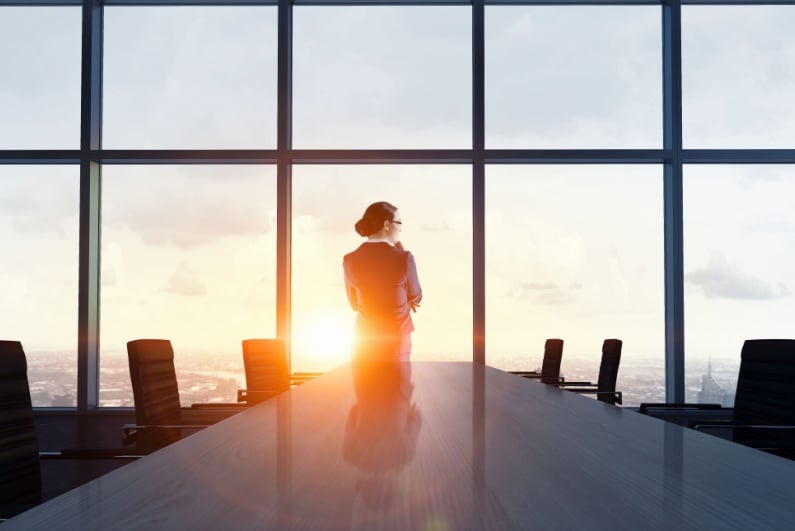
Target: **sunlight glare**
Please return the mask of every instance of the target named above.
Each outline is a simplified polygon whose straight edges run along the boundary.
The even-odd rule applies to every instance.
[[[294,342],[294,348],[306,353],[311,358],[319,358],[325,361],[330,360],[344,361],[349,358],[353,339],[353,332],[351,324],[340,318],[327,315],[314,315],[305,321],[304,325],[296,335]]]

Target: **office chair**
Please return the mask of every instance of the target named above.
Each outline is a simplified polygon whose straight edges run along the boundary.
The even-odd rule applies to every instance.
[[[562,357],[563,339],[546,339],[545,344],[541,372],[531,371],[509,371],[512,373],[530,379],[539,379],[543,383],[561,383],[565,381],[560,375],[560,368]]]
[[[290,389],[291,385],[284,344],[281,339],[247,339],[242,341],[242,347],[246,381],[246,389],[238,390],[237,398],[238,402],[245,402],[249,405],[253,405]]]
[[[622,341],[619,339],[605,339],[603,343],[601,360],[598,378],[596,386],[590,382],[575,382],[551,383],[562,389],[583,394],[595,394],[597,400],[613,405],[618,404],[622,404],[622,391],[616,391],[617,376],[620,362],[622,347]]]
[[[308,382],[323,373],[317,372],[305,372],[289,373],[285,345],[282,339],[247,339],[242,341],[243,356],[246,379],[246,389],[238,390],[237,398],[238,402],[244,402],[249,405],[253,405],[279,394],[296,386]]]
[[[41,459],[134,459],[141,456],[123,449],[107,448],[78,448],[66,449],[56,452],[43,452],[39,451],[28,378],[26,357],[21,342],[0,340],[0,521],[9,518],[42,502]]]
[[[125,446],[134,443],[138,449],[148,452],[155,450],[179,440],[185,430],[199,430],[210,424],[187,423],[181,408],[174,361],[174,354],[171,341],[163,339],[139,339],[127,342],[129,367],[136,415],[136,423],[123,426],[122,442]],[[192,404],[191,409],[239,411],[245,407],[240,404],[209,403],[211,404]]]
[[[699,431],[710,432],[717,430],[729,430],[732,441],[789,458],[795,458],[795,339],[755,339],[745,341],[742,348],[734,408],[724,408],[717,404],[681,403],[662,404],[658,403],[641,403],[639,412],[646,414],[656,411],[671,410],[684,412],[691,417],[688,426]],[[722,411],[731,413],[731,419],[724,421],[695,420],[701,410]]]

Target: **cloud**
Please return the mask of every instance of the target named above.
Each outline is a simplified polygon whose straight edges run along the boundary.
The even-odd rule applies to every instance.
[[[792,291],[785,285],[780,283],[774,287],[767,283],[744,273],[737,267],[728,263],[723,253],[716,252],[711,254],[709,261],[706,267],[693,270],[685,275],[686,282],[701,289],[705,297],[709,299],[762,300],[790,297]]]
[[[578,282],[573,283],[567,287],[561,287],[557,283],[546,281],[548,282],[521,282],[509,296],[515,298],[531,301],[538,304],[549,305],[557,305],[566,304],[574,301],[576,297],[574,292],[582,289],[582,285]]]
[[[466,147],[470,146],[471,100],[468,87],[471,77],[471,66],[468,53],[461,53],[470,47],[471,23],[468,9],[448,6],[398,7],[376,6],[337,6],[316,10],[297,10],[295,15],[294,86],[295,90],[294,129],[296,147],[369,147],[413,148],[422,147]]]
[[[453,230],[453,229],[449,224],[445,222],[432,224],[424,223],[419,226],[419,230],[422,232],[431,233],[445,232],[449,232]]]
[[[161,291],[186,296],[195,297],[199,297],[206,294],[206,287],[197,277],[194,271],[184,263],[181,263],[171,276],[168,281],[167,285],[163,287]]]
[[[61,166],[49,167],[34,166],[24,167],[12,166],[4,167],[0,166],[0,217],[5,218],[1,223],[7,223],[18,233],[54,233],[60,236],[68,235],[71,237],[77,226],[79,194],[79,175],[75,169]]]
[[[105,170],[103,186],[103,227],[126,227],[139,234],[143,242],[149,245],[172,246],[182,250],[213,244],[227,237],[259,237],[273,230],[271,214],[275,207],[275,177],[260,168],[233,168],[213,166],[199,167],[171,166],[137,166],[126,168],[111,167]]]

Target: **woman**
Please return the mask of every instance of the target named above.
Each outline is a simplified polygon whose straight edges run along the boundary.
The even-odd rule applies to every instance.
[[[422,297],[422,293],[413,256],[409,251],[404,250],[399,242],[402,228],[402,222],[398,209],[388,202],[377,202],[368,206],[363,216],[355,225],[356,232],[367,239],[358,249],[345,255],[343,261],[345,285],[348,298],[353,309],[358,312],[356,323],[356,344],[354,351],[354,360],[389,361],[408,361],[411,353],[411,342],[410,335],[414,328],[410,313],[418,308]]]

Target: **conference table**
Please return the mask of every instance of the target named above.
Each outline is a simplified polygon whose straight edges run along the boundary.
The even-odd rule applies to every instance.
[[[53,499],[6,522],[1,529],[55,530],[192,529],[394,529],[399,530],[520,529],[738,530],[795,529],[795,462],[486,366],[464,362],[417,362],[409,363],[345,365]]]

